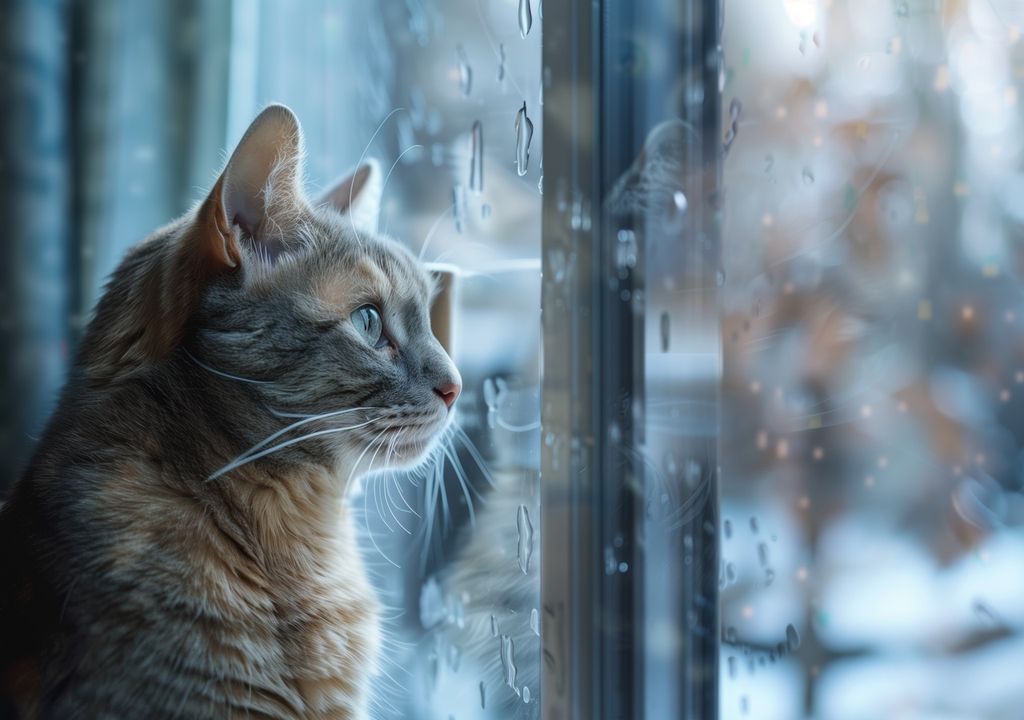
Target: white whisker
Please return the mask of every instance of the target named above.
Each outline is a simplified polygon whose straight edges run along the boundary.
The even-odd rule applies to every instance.
[[[281,414],[282,417],[302,417],[303,419],[293,423],[272,434],[263,440],[257,443],[243,453],[238,457],[243,457],[247,454],[264,446],[293,429],[318,420],[326,419],[365,410],[381,410],[384,408],[374,407],[359,407],[342,410],[329,412],[316,415],[291,415]]]
[[[418,256],[418,260],[422,261],[432,238],[439,227],[441,222],[449,212],[453,211],[455,207],[455,203],[452,203],[449,207],[440,214],[434,222],[425,237]]]
[[[252,455],[242,455],[210,475],[206,480],[211,481],[239,467],[278,451],[284,448],[312,438],[346,431],[364,427],[374,422],[380,418],[375,418],[359,424],[322,430],[307,434],[284,442]]]
[[[404,108],[400,107],[396,107],[382,120],[368,141],[356,164],[356,172],[361,167],[372,144],[375,139],[389,119]],[[347,214],[351,228],[357,239],[362,243],[362,239],[355,225],[351,208],[354,195],[355,181],[350,184],[349,200],[348,205],[350,212]]]
[[[199,367],[213,374],[229,379],[252,384],[272,384],[272,381],[251,379],[225,372],[212,367],[199,360],[187,348],[182,348],[183,352]]]

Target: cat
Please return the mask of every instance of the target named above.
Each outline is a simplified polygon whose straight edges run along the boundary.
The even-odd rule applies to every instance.
[[[130,250],[109,281],[78,352],[67,384],[31,461],[0,512],[0,686],[25,718],[200,718],[364,718],[370,710],[369,686],[379,645],[377,603],[358,554],[344,496],[349,483],[372,469],[412,466],[424,458],[447,425],[462,383],[458,371],[432,333],[428,314],[434,288],[429,275],[402,245],[376,233],[382,179],[377,164],[366,162],[311,203],[302,191],[302,136],[297,118],[287,107],[272,104],[252,122],[205,201]]]

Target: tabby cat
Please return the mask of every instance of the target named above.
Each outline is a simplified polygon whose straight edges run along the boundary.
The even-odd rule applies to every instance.
[[[301,188],[303,140],[293,112],[275,104],[256,117],[205,201],[131,250],[113,275],[82,342],[70,378],[31,462],[0,513],[0,689],[25,718],[363,718],[368,713],[368,688],[379,643],[376,602],[358,554],[344,497],[349,482],[372,469],[412,465],[424,457],[447,423],[461,384],[459,374],[431,331],[428,314],[434,288],[429,276],[403,246],[375,233],[381,183],[378,166],[367,162],[311,203]]]

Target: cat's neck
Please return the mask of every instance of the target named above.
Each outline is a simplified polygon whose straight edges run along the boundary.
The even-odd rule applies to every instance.
[[[244,468],[211,482],[207,491],[209,500],[215,509],[215,519],[224,531],[237,537],[250,555],[260,566],[284,578],[299,580],[312,569],[332,564],[340,553],[347,556],[355,553],[355,539],[339,478],[326,469],[306,466],[280,468],[271,473],[260,467]]]

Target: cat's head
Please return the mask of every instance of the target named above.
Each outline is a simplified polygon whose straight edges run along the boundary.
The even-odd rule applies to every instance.
[[[364,470],[417,463],[446,426],[461,385],[460,375],[431,330],[430,309],[435,289],[432,277],[403,245],[376,232],[382,181],[376,163],[365,163],[314,200],[307,199],[301,186],[302,144],[298,121],[289,109],[277,105],[266,108],[252,123],[205,202],[187,217],[157,234],[130,254],[116,273],[96,315],[108,332],[86,367],[116,380],[172,357],[184,357],[219,380],[218,387],[253,400],[254,416],[237,418],[239,437],[258,442],[242,459],[264,452],[280,460],[290,457]]]

